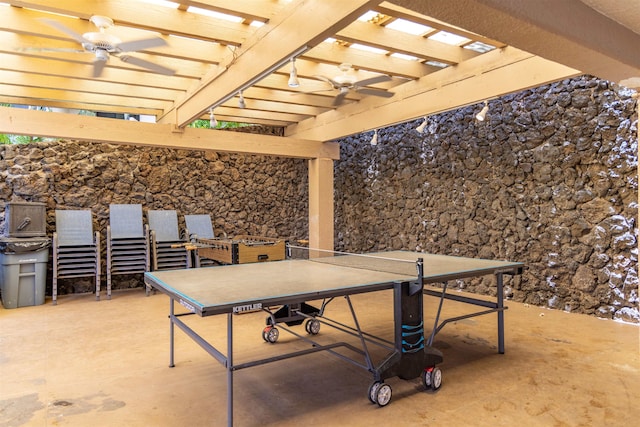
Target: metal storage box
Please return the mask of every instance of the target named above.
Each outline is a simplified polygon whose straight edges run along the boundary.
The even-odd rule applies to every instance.
[[[5,208],[5,235],[8,237],[41,237],[46,236],[46,217],[45,204],[36,202],[7,202]]]

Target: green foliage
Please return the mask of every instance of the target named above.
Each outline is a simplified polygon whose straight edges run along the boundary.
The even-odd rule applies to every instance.
[[[214,129],[225,129],[238,128],[247,126],[251,126],[249,124],[243,123],[234,122],[218,121],[218,125]],[[203,120],[199,119],[191,123],[188,127],[199,128],[203,128],[207,129],[211,128],[209,120]]]

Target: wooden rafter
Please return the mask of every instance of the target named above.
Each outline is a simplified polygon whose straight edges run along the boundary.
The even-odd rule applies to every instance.
[[[603,0],[596,10],[583,1],[545,2],[546,7],[538,11],[529,0],[462,0],[455,2],[444,0],[404,0],[382,1],[352,0],[242,0],[179,0],[177,9],[135,0],[109,0],[94,2],[33,0],[11,1],[0,9],[0,102],[121,113],[154,115],[168,129],[183,128],[194,119],[207,119],[209,106],[220,104],[215,114],[225,120],[285,127],[285,135],[324,141],[458,107],[484,99],[587,71],[604,78],[640,77],[640,65],[628,47],[640,45],[638,28],[627,28],[605,15],[612,0]],[[132,56],[176,70],[174,76],[161,75],[111,57],[99,78],[92,77],[94,54],[73,52],[83,48],[71,36],[40,21],[44,18],[54,19],[78,34],[97,30],[88,19],[95,14],[110,16],[116,24],[107,31],[125,41],[156,37],[164,39],[168,45],[132,52]],[[334,77],[340,74],[337,64],[352,63],[351,75],[356,81],[383,74],[393,77],[373,87],[394,93],[393,98],[382,98],[350,91],[340,106],[332,105],[337,92],[316,76]],[[433,28],[416,36],[386,27],[398,18]],[[295,89],[288,86],[290,66],[286,59],[301,46],[308,47],[295,61],[301,86]],[[441,30],[467,38],[467,42],[453,46],[428,38]],[[191,7],[237,16],[240,23],[192,12]],[[566,18],[572,9],[590,25],[587,29]],[[529,53],[532,58],[518,62],[511,43]],[[496,48],[487,52],[467,49],[476,41]],[[535,75],[521,69],[523,63],[544,65]],[[382,49],[384,54],[354,49],[354,43]],[[247,108],[238,108],[237,92],[243,88]],[[357,19],[369,10],[379,14],[369,22]],[[282,65],[263,78],[255,79],[276,64]],[[616,10],[624,4],[631,0],[615,0]],[[395,54],[412,55],[416,60],[403,59]],[[55,116],[42,116],[42,120],[55,122]],[[538,61],[534,54],[557,62]],[[11,133],[29,132],[16,126]],[[130,140],[138,140],[136,130]],[[568,67],[557,66],[566,60]]]

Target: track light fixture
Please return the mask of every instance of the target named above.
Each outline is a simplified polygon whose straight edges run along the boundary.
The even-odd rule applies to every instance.
[[[218,122],[215,117],[213,112],[213,108],[212,107],[209,111],[210,123],[210,128],[216,128],[218,124]]]
[[[476,120],[480,121],[484,121],[489,108],[488,105],[488,101],[485,100],[484,102],[484,106],[480,112],[476,115]]]
[[[277,70],[281,68],[291,61],[292,58],[295,58],[307,51],[310,48],[306,45],[301,47],[283,59],[246,82],[240,88],[231,88],[226,95],[218,99],[215,103],[210,106],[214,108],[223,104],[236,96],[237,91],[241,91],[252,86],[257,82],[268,76]]]
[[[246,106],[245,100],[243,96],[243,92],[241,91],[239,91],[239,102],[238,104],[239,108],[243,109],[247,107]]]
[[[297,74],[297,70],[295,66],[295,57],[294,57],[292,58],[291,59],[291,67],[289,79],[288,84],[288,86],[293,88],[298,87],[300,86],[300,82],[299,82]]]
[[[426,129],[427,121],[427,117],[425,116],[423,121],[415,130],[419,133],[421,134],[424,133],[425,127]]]
[[[375,128],[373,136],[370,142],[370,143],[372,146],[376,146],[378,141],[378,130],[376,129]]]

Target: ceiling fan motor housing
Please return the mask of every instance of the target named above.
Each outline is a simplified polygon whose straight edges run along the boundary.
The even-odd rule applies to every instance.
[[[96,32],[90,32],[83,34],[83,38],[91,43],[84,43],[82,44],[85,49],[89,51],[102,50],[109,52],[117,52],[117,45],[121,43],[120,39],[116,37],[109,34]]]

